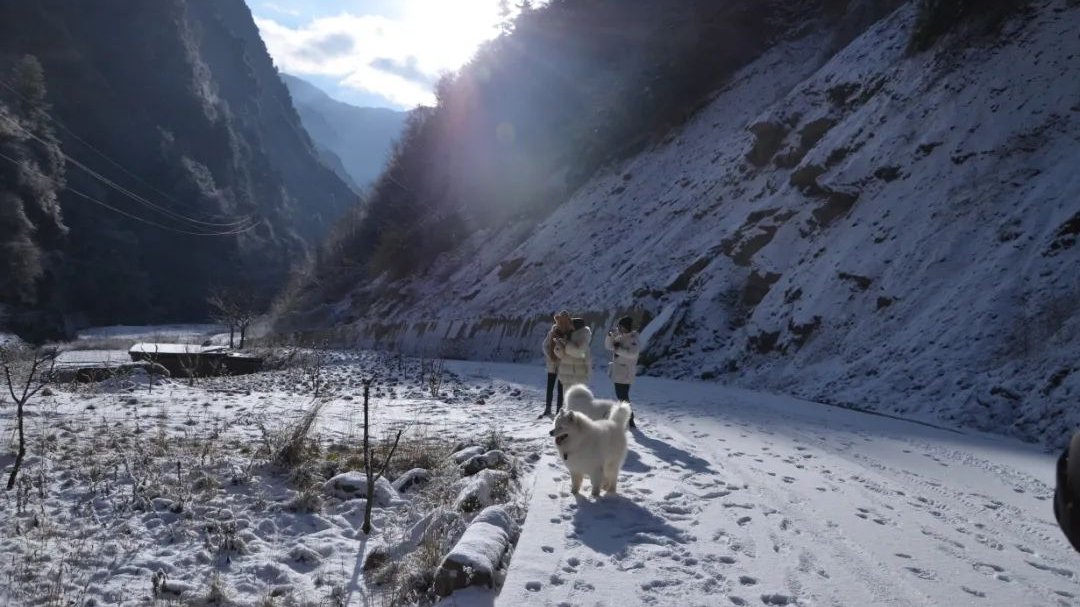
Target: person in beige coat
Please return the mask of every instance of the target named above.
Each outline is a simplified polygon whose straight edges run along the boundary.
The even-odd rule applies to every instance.
[[[570,318],[568,314],[561,313],[557,320],[561,335],[554,338],[553,351],[559,361],[557,369],[558,379],[563,390],[577,384],[587,385],[591,374],[591,360],[590,347],[592,336],[591,330],[581,318]]]
[[[620,319],[616,328],[612,329],[605,337],[605,349],[613,353],[609,369],[609,375],[613,382],[617,400],[629,402],[630,398],[629,393],[630,387],[636,376],[636,368],[640,350],[638,333],[633,330],[633,322],[631,317],[627,316]],[[636,427],[632,414],[628,426]]]
[[[572,329],[572,325],[569,323],[570,315],[566,310],[554,316],[554,321],[543,341],[542,349],[545,359],[547,378],[545,408],[538,418],[543,418],[552,414],[551,407],[556,386],[558,387],[556,413],[560,412],[563,405],[563,388],[561,382],[558,382],[558,374],[559,360],[554,351],[555,339],[564,334],[564,329],[560,327],[559,318],[565,314],[566,322],[566,327]]]

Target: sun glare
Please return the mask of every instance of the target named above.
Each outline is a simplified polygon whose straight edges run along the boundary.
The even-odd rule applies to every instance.
[[[402,108],[434,103],[434,84],[443,74],[456,71],[471,59],[482,44],[498,35],[500,28],[500,0],[400,0],[394,11],[381,14],[344,12],[317,17],[299,26],[288,26],[268,18],[256,18],[262,34],[276,62],[283,70],[300,75],[315,75],[332,78],[343,88],[376,94]],[[512,11],[515,2],[509,2]]]
[[[405,17],[418,37],[412,43],[419,61],[441,72],[456,69],[468,61],[482,43],[498,35],[499,16],[497,0],[466,0],[458,2],[445,2],[415,1],[409,2]]]

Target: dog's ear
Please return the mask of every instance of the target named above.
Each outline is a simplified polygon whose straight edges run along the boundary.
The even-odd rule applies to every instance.
[[[571,424],[577,424],[578,420],[577,416],[574,411],[566,411],[565,414],[566,421]]]

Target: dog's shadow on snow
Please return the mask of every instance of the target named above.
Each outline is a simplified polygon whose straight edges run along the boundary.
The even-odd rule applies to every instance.
[[[691,541],[686,532],[670,525],[668,521],[639,504],[621,495],[607,495],[594,501],[579,495],[572,523],[573,527],[572,536],[596,552],[612,556],[624,553],[630,545],[643,542],[656,543],[656,536],[666,537],[680,543]]]
[[[670,464],[677,465],[697,473],[715,474],[708,461],[696,456],[689,452],[659,440],[647,436],[639,430],[633,429],[633,436],[637,445],[649,450],[659,459]],[[641,466],[649,467],[639,461]],[[629,468],[625,469],[633,471]]]
[[[629,449],[625,460],[623,466],[622,470],[626,472],[643,473],[651,471],[652,467],[646,464],[642,461],[640,455],[635,450]]]

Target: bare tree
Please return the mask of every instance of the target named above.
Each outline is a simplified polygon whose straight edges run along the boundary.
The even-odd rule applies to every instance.
[[[383,476],[398,446],[403,430],[398,429],[393,443],[379,471],[375,472],[369,433],[369,401],[370,387],[375,379],[367,379],[362,382],[364,387],[363,396],[363,446],[365,465],[365,471],[367,482],[366,500],[362,530],[366,534],[370,534],[372,528],[371,521],[372,507],[374,500],[375,484],[378,479]]]
[[[433,359],[429,360],[421,359],[421,383],[426,387],[433,398],[438,398],[439,396],[442,383],[444,363],[442,359]]]
[[[313,398],[318,398],[323,395],[327,387],[327,379],[325,371],[331,355],[326,348],[325,344],[314,343],[308,352],[304,353],[302,366],[304,377],[312,394]]]
[[[56,349],[42,349],[34,350],[24,347],[0,346],[0,365],[3,369],[4,377],[9,393],[17,408],[16,412],[18,441],[18,449],[15,462],[7,483],[7,491],[13,488],[26,452],[26,445],[24,427],[24,416],[26,404],[47,386],[53,373],[57,353]]]
[[[208,296],[207,301],[212,310],[212,317],[215,321],[228,326],[230,335],[229,347],[234,348],[235,333],[239,332],[239,349],[243,349],[247,331],[251,325],[258,317],[258,308],[257,299],[237,290],[217,289]]]

